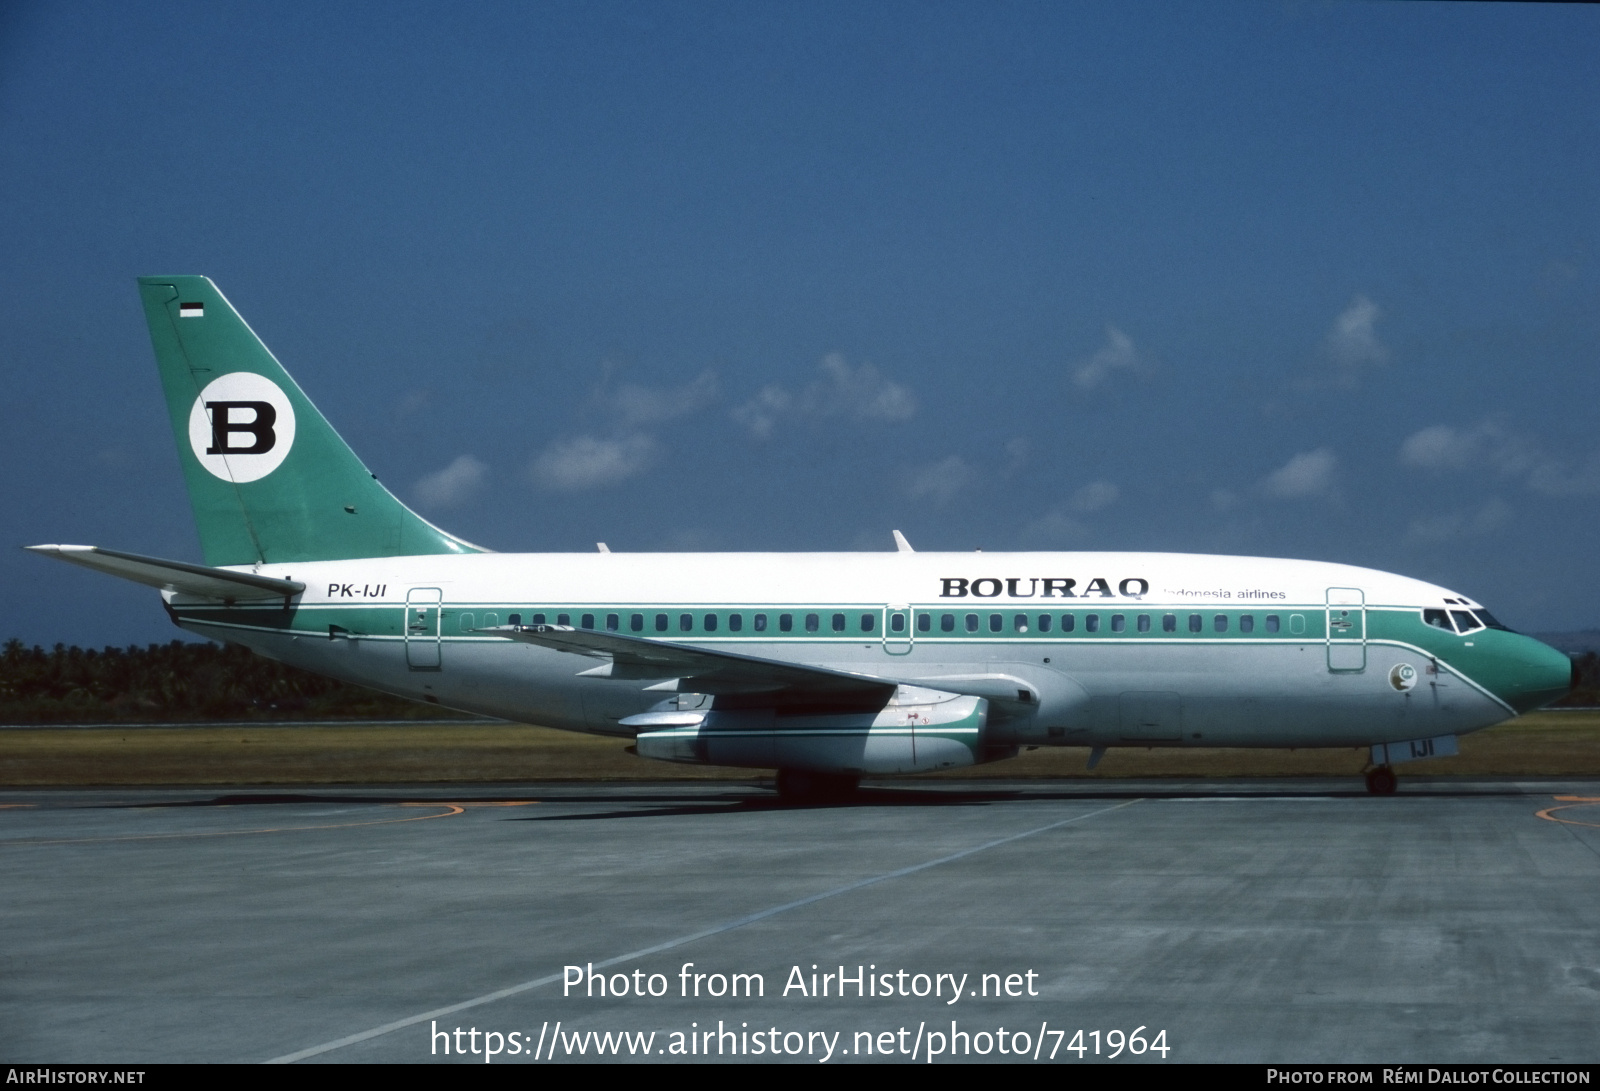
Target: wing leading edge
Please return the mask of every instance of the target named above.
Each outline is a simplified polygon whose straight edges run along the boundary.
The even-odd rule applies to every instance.
[[[540,626],[499,626],[475,630],[525,643],[607,661],[582,675],[637,680],[662,679],[672,682],[651,689],[704,693],[726,698],[749,697],[759,699],[761,704],[841,704],[882,706],[893,696],[899,683],[890,680],[610,632],[544,625]]]

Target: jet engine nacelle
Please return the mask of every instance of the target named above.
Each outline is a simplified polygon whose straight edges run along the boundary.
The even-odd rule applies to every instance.
[[[641,728],[635,742],[639,756],[672,762],[760,768],[781,768],[844,774],[904,774],[967,766],[999,756],[986,754],[984,737],[989,705],[984,698],[901,685],[882,710],[823,715],[785,708],[652,712],[624,719],[623,725]]]

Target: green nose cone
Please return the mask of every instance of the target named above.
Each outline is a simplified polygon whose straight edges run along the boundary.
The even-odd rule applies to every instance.
[[[1493,687],[1503,699],[1520,713],[1529,712],[1558,700],[1570,692],[1573,682],[1573,661],[1565,654],[1535,639],[1519,634],[1501,633],[1497,642],[1499,685]]]

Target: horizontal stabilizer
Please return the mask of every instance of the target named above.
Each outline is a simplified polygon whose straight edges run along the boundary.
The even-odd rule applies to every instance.
[[[679,690],[718,695],[767,693],[797,699],[886,703],[898,683],[878,678],[615,633],[546,625],[542,626],[500,626],[475,630],[522,642],[611,661],[607,678],[680,678]]]
[[[162,590],[209,598],[228,600],[254,600],[291,597],[305,591],[305,584],[300,582],[81,545],[47,544],[23,547],[31,551]]]

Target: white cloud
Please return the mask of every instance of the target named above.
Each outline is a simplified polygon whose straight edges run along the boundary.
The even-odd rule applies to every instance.
[[[1600,454],[1590,456],[1582,465],[1570,470],[1565,463],[1552,460],[1542,462],[1529,473],[1528,484],[1532,490],[1548,496],[1587,496],[1600,494]]]
[[[1120,494],[1118,487],[1113,483],[1106,481],[1095,481],[1082,487],[1075,492],[1069,502],[1069,506],[1075,511],[1087,513],[1103,509],[1116,502]]]
[[[765,387],[750,401],[734,409],[732,414],[735,421],[748,429],[756,438],[767,439],[772,434],[779,416],[789,411],[794,403],[794,396],[779,387],[771,385]]]
[[[663,422],[691,414],[714,401],[718,393],[718,382],[715,373],[708,369],[691,382],[675,388],[653,388],[635,384],[622,384],[608,395],[602,395],[602,402],[619,417],[624,427]]]
[[[530,468],[533,480],[543,488],[558,491],[577,491],[616,484],[643,471],[656,455],[657,445],[653,438],[643,433],[618,438],[606,439],[584,436],[554,442],[534,460]]]
[[[1100,385],[1114,374],[1123,371],[1137,372],[1142,366],[1142,361],[1131,338],[1115,327],[1107,326],[1106,344],[1092,356],[1078,363],[1073,370],[1073,382],[1081,389],[1090,390]]]
[[[758,438],[769,438],[781,416],[791,415],[816,418],[845,417],[861,420],[901,421],[911,418],[917,412],[917,400],[908,388],[885,377],[869,362],[853,368],[839,353],[829,353],[819,363],[820,377],[795,394],[777,385],[765,386],[754,398],[733,410],[733,418]]]
[[[1357,295],[1337,319],[1324,339],[1323,348],[1324,354],[1337,370],[1339,382],[1354,386],[1363,370],[1385,363],[1389,356],[1389,350],[1377,336],[1376,324],[1383,311],[1371,300],[1363,295]]]
[[[465,502],[481,489],[488,469],[487,465],[470,455],[462,454],[446,467],[419,479],[413,487],[413,495],[423,508],[438,509],[453,507]]]
[[[1417,468],[1432,470],[1463,468],[1480,456],[1484,438],[1481,429],[1468,431],[1445,425],[1436,425],[1418,431],[1405,440],[1400,451],[1400,459],[1403,464]]]
[[[1406,540],[1414,543],[1432,543],[1490,534],[1512,520],[1514,512],[1505,502],[1496,497],[1489,500],[1474,512],[1461,511],[1418,518],[1409,525]]]
[[[909,482],[908,493],[914,499],[928,499],[938,506],[947,505],[964,489],[977,479],[977,472],[959,456],[953,455],[914,471]]]
[[[1328,493],[1332,487],[1337,460],[1331,449],[1323,448],[1314,451],[1297,454],[1286,464],[1267,476],[1261,483],[1260,489],[1265,496],[1275,499],[1292,499]]]
[[[1080,541],[1087,535],[1088,529],[1083,523],[1058,508],[1050,511],[1041,518],[1022,527],[1021,538],[1025,544],[1048,547],[1069,545]]]

